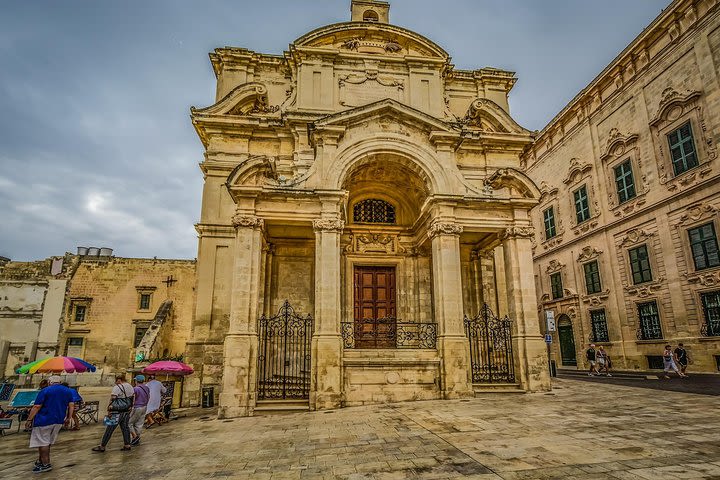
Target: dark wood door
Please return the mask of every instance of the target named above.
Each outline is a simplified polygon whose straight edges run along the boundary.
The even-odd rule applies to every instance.
[[[354,321],[355,343],[356,348],[395,348],[396,318],[395,298],[396,294],[395,267],[356,266],[354,272]]]
[[[565,366],[576,366],[577,364],[575,343],[572,325],[558,325],[558,333],[561,355],[561,363]]]

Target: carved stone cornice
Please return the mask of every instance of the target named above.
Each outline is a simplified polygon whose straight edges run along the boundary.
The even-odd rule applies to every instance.
[[[619,243],[619,247],[625,247],[633,245],[642,243],[646,241],[650,238],[655,235],[655,232],[648,232],[642,229],[631,229],[623,236]]]
[[[659,278],[651,282],[644,283],[639,285],[624,286],[624,289],[627,295],[638,297],[641,298],[646,298],[653,295],[661,288],[664,281],[666,277],[659,277]]]
[[[577,258],[578,262],[582,263],[590,261],[598,257],[603,251],[590,246],[585,246],[581,251],[581,252]]]
[[[342,233],[345,224],[343,220],[337,219],[321,219],[323,218],[313,220],[313,229],[317,232],[321,231],[324,232],[329,232]]]
[[[531,239],[534,237],[535,231],[532,226],[527,226],[521,227],[517,226],[513,226],[507,228],[499,233],[498,237],[501,242],[507,239],[518,238],[527,238]]]
[[[439,235],[460,235],[463,231],[463,226],[453,222],[443,222],[439,220],[433,221],[428,230],[428,237],[431,239]]]
[[[241,228],[264,229],[264,220],[254,215],[249,215],[240,213],[236,213],[232,218],[232,222],[233,226],[237,229]]]

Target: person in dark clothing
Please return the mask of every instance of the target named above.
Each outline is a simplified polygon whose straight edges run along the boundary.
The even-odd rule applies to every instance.
[[[596,355],[595,344],[590,344],[588,349],[586,352],[586,357],[590,365],[588,375],[591,376],[595,375],[599,373],[596,366]]]
[[[682,374],[685,374],[689,361],[689,356],[686,350],[683,345],[683,343],[679,343],[677,348],[673,351],[676,357]]]

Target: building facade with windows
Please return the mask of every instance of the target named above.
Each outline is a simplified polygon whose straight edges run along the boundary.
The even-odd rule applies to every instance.
[[[64,304],[62,328],[59,338],[59,354],[81,358],[97,366],[103,373],[123,371],[144,365],[149,360],[184,355],[186,341],[189,337],[195,302],[196,260],[127,258],[104,255],[83,255],[74,256],[76,264],[68,286]]]
[[[557,326],[551,351],[559,366],[587,368],[584,352],[590,342],[605,345],[617,368],[635,370],[662,368],[660,357],[665,344],[683,342],[694,362],[690,370],[712,372],[720,370],[720,257],[717,251],[720,228],[720,163],[717,150],[720,133],[720,10],[717,0],[674,0],[611,64],[546,126],[523,157],[524,170],[539,186],[542,198],[531,214],[536,228],[533,252],[540,324],[545,329],[545,311],[553,311]]]
[[[267,401],[294,399],[312,410],[377,402],[468,397],[479,386],[541,391],[550,388],[545,347],[536,321],[529,211],[541,194],[520,168],[520,156],[532,141],[532,135],[509,116],[508,94],[516,80],[513,73],[491,68],[455,70],[446,51],[426,37],[389,23],[389,5],[383,1],[351,1],[351,21],[321,27],[295,40],[282,55],[261,54],[241,48],[218,48],[209,55],[217,80],[216,104],[192,110],[192,121],[206,151],[201,167],[205,179],[199,232],[198,299],[187,358],[198,374],[186,379],[186,398],[218,397],[221,417],[250,415]],[[492,338],[478,325],[493,325]]]

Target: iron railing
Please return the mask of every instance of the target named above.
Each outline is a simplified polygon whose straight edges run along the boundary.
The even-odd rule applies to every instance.
[[[469,342],[472,377],[473,383],[511,383],[515,382],[514,367],[514,359],[512,335],[512,321],[506,316],[502,318],[496,317],[486,303],[475,317],[464,316],[465,331]]]
[[[382,348],[405,349],[436,349],[437,329],[437,323],[404,322],[392,317],[356,319],[352,322],[341,322],[341,329],[344,349],[375,349]]]

